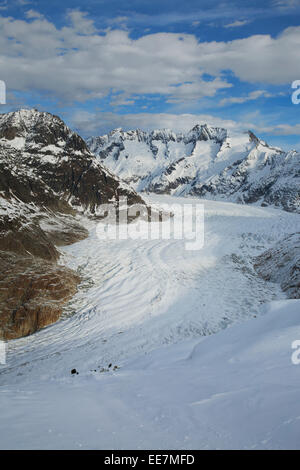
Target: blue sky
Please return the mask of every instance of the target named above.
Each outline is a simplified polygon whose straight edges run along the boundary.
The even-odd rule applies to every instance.
[[[133,0],[129,2],[117,0],[58,1],[0,0],[0,79],[7,83],[7,104],[0,107],[0,113],[23,107],[34,107],[60,115],[70,126],[85,136],[102,134],[115,127],[152,129],[162,127],[186,130],[198,122],[224,126],[236,131],[252,130],[270,143],[287,148],[300,148],[300,105],[293,104],[291,82],[300,79],[300,0],[232,1]]]

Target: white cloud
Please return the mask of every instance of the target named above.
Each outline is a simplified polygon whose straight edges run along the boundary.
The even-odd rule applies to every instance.
[[[67,13],[67,18],[69,19],[73,29],[75,33],[79,33],[89,35],[90,35],[97,32],[96,28],[95,28],[93,20],[87,18],[87,13],[79,10],[69,10]]]
[[[273,5],[281,9],[292,9],[297,7],[300,6],[300,0],[273,0]]]
[[[128,21],[129,18],[126,16],[120,16],[113,18],[109,20],[110,23],[115,24],[123,23],[127,21]]]
[[[200,98],[207,97],[213,97],[219,89],[229,88],[233,86],[219,78],[215,78],[214,80],[210,81],[205,81],[201,79],[198,80],[198,83],[184,83],[174,88],[174,91],[168,99],[167,102],[172,103],[177,103],[181,102],[185,100],[195,101]]]
[[[136,100],[130,99],[124,94],[117,94],[116,96],[115,94],[110,102],[110,105],[115,106],[125,106],[132,105],[136,102],[134,101]]]
[[[294,77],[300,76],[300,62],[298,59],[298,52],[300,45],[300,27],[291,27],[286,29],[277,37],[273,38],[269,35],[254,35],[247,38],[234,40],[229,42],[212,42],[200,43],[198,48],[201,59],[202,66],[208,73],[215,74],[220,73],[220,70],[231,69],[238,78],[244,81],[253,83],[257,82],[273,84],[277,84],[291,83]]]
[[[106,133],[115,128],[122,128],[126,130],[139,128],[145,130],[149,130],[165,128],[179,132],[189,130],[197,124],[207,124],[213,126],[226,128],[233,133],[251,130],[257,133],[257,135],[266,134],[277,136],[300,135],[300,124],[291,125],[287,124],[267,125],[260,121],[249,121],[245,119],[237,121],[222,118],[208,114],[187,114],[157,113],[121,114],[110,112],[91,112],[78,110],[72,116],[70,120],[71,126],[84,136],[97,135],[101,135]]]
[[[210,82],[205,82],[202,78],[203,71],[198,58],[198,44],[194,35],[161,33],[147,35],[135,40],[130,38],[128,32],[121,30],[113,30],[100,33],[96,31],[92,21],[88,19],[86,14],[77,10],[68,12],[68,19],[72,25],[58,30],[52,23],[43,18],[37,18],[29,22],[0,17],[0,66],[5,72],[3,77],[11,89],[20,90],[29,90],[36,89],[51,92],[62,98],[74,101],[103,97],[112,91],[125,93],[129,97],[133,94],[162,94],[172,99],[196,99],[202,96],[213,96],[221,88],[226,88],[230,85],[224,80],[218,77]]]
[[[250,123],[245,123],[241,124],[229,119],[224,119],[207,114],[190,114],[154,113],[124,114],[120,115],[112,112],[90,112],[78,110],[71,116],[71,125],[80,132],[85,135],[99,135],[107,132],[114,128],[121,127],[126,130],[139,128],[145,130],[150,130],[162,128],[167,128],[176,131],[187,131],[197,124],[202,123],[206,123],[213,126],[222,127],[235,131],[244,131],[251,127]]]
[[[127,24],[127,23],[130,19],[126,16],[119,16],[117,17],[112,18],[106,21],[108,22],[109,26],[118,26],[118,28],[124,29],[128,29]]]
[[[31,19],[39,19],[43,18],[43,15],[40,13],[32,9],[31,9],[25,12],[25,14],[26,18]]]
[[[220,101],[220,105],[223,106],[227,104],[242,104],[248,101],[252,101],[262,97],[270,98],[270,97],[274,96],[274,95],[264,90],[257,90],[252,92],[251,92],[244,96],[238,97],[233,97],[225,98]]]
[[[291,125],[289,124],[276,124],[278,125],[271,126],[267,126],[263,128],[262,132],[268,133],[274,135],[288,136],[289,135],[300,135],[300,124]]]
[[[199,42],[193,34],[162,33],[148,34],[136,39],[131,39],[128,32],[120,29],[105,31],[97,31],[93,22],[85,13],[78,10],[72,10],[68,12],[69,25],[59,28],[33,10],[29,10],[30,21],[14,19],[10,17],[0,17],[0,59],[1,79],[6,81],[8,89],[19,91],[42,91],[52,94],[59,99],[72,101],[101,98],[111,93],[122,93],[130,102],[132,95],[161,94],[171,103],[194,102],[205,96],[212,97],[220,90],[225,89],[231,86],[222,75],[222,71],[230,70],[240,79],[247,82],[259,82],[275,84],[289,83],[300,77],[299,49],[300,45],[300,27],[291,27],[275,38],[268,35],[257,35],[228,42]],[[204,73],[212,75],[212,81],[207,81],[202,78]]]
[[[237,20],[233,22],[228,24],[224,25],[225,28],[234,28],[243,26],[249,23],[251,21],[247,20]]]

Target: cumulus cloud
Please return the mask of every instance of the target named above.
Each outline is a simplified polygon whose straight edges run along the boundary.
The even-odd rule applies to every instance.
[[[258,82],[274,84],[289,83],[300,76],[300,62],[298,57],[300,44],[300,27],[288,28],[275,38],[268,35],[257,35],[228,42],[199,42],[193,34],[164,33],[148,34],[136,39],[131,38],[128,31],[120,29],[98,31],[87,14],[79,10],[70,10],[67,15],[67,25],[59,28],[33,10],[29,10],[27,20],[19,20],[9,17],[0,17],[0,57],[1,79],[5,80],[10,90],[47,92],[59,99],[72,102],[101,98],[110,94],[124,94],[128,103],[137,95],[158,94],[164,96],[169,103],[177,103],[190,101],[194,102],[203,97],[213,97],[219,91],[232,85],[224,78],[223,71],[231,70],[240,80],[248,82]],[[209,74],[212,78],[208,82],[204,74]]]
[[[273,38],[269,35],[254,35],[247,38],[234,40],[229,42],[220,42],[200,43],[198,47],[201,57],[202,66],[211,74],[216,74],[225,69],[230,69],[241,80],[252,83],[258,82],[279,85],[277,84],[291,83],[294,76],[300,76],[300,63],[297,58],[300,44],[300,27],[291,27],[284,30],[278,37]]]
[[[75,33],[79,33],[83,34],[90,35],[97,32],[97,31],[94,25],[94,21],[90,19],[87,17],[87,13],[76,9],[77,10],[69,10],[67,13],[67,17],[69,20],[73,29],[74,34]]]
[[[199,96],[213,96],[220,88],[229,86],[227,82],[218,77],[214,80],[206,83],[202,78],[203,71],[197,55],[198,42],[193,35],[172,34],[164,33],[147,35],[135,40],[131,39],[128,32],[121,30],[113,30],[102,33],[96,32],[93,22],[83,13],[78,10],[68,12],[68,19],[71,24],[60,29],[44,18],[37,18],[30,22],[17,20],[10,18],[0,18],[0,66],[4,73],[4,78],[11,89],[26,91],[34,89],[51,92],[62,98],[73,100],[85,100],[89,98],[100,98],[111,92],[122,92],[128,94],[163,94],[173,99],[196,98],[199,90]]]

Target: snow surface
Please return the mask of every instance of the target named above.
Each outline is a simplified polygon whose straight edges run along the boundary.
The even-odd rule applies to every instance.
[[[299,230],[299,215],[274,209],[205,200],[205,244],[201,251],[186,251],[184,240],[138,240],[102,241],[97,238],[95,223],[85,221],[91,232],[89,238],[64,249],[63,262],[78,270],[83,277],[81,288],[67,307],[63,319],[29,337],[8,342],[7,366],[0,366],[0,448],[106,448],[110,449],[135,448],[185,449],[200,448],[300,448],[299,368],[291,362],[291,343],[300,338],[300,300],[286,300],[278,285],[259,278],[253,268],[252,257],[261,253],[283,237]],[[164,203],[174,204],[199,203],[199,199],[150,196],[147,201],[158,208]],[[109,363],[121,369],[100,372],[101,368],[107,369]],[[76,368],[80,375],[70,376],[71,368]]]
[[[217,167],[213,163],[214,158],[222,148],[223,143],[227,142],[227,130],[218,128],[211,128],[204,125],[196,127],[186,134],[176,133],[167,129],[155,130],[150,133],[138,130],[128,131],[117,129],[104,136],[98,137],[92,137],[87,140],[90,150],[100,157],[102,162],[112,171],[126,181],[131,183],[133,188],[140,191],[149,188],[149,184],[171,182],[180,176],[187,177],[194,177],[198,172],[207,176],[216,173],[216,168],[224,169],[229,161],[233,162],[237,155],[241,156],[245,153],[245,149],[240,142],[236,143],[237,147],[230,154],[231,160],[220,156]],[[182,162],[172,171],[171,175],[165,173],[170,164],[178,162],[178,160]],[[238,139],[249,144],[249,136],[243,136]],[[180,159],[184,159],[188,157],[187,161]]]
[[[5,145],[7,145],[18,150],[20,150],[24,149],[26,141],[24,137],[15,137],[14,139],[10,140],[4,139],[0,139],[0,144]]]

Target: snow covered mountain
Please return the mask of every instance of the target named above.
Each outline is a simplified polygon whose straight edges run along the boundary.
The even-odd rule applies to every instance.
[[[250,131],[243,134],[233,134],[225,129],[210,127],[205,124],[196,126],[187,133],[176,133],[169,130],[156,130],[149,133],[140,130],[124,131],[120,129],[114,130],[107,135],[87,139],[87,143],[91,151],[112,171],[121,177],[138,191],[143,191],[184,196],[189,195],[204,197],[208,199],[225,199],[234,202],[254,203],[280,206],[286,210],[300,212],[300,154],[295,151],[285,152],[279,148],[270,146],[265,142],[258,138]]]
[[[64,215],[73,216],[78,213],[88,215],[97,215],[97,209],[101,204],[111,202],[117,204],[120,196],[126,196],[129,205],[143,202],[140,196],[126,184],[103,167],[87,147],[83,139],[77,134],[71,131],[59,117],[35,110],[23,109],[17,112],[0,115],[0,220],[2,249],[7,249],[24,254],[29,253],[49,259],[53,259],[53,253],[49,253],[44,247],[39,252],[36,238],[38,230],[42,230],[40,219]],[[34,243],[26,237],[21,237],[22,232],[35,224],[39,227],[33,235]],[[14,226],[18,226],[18,230],[14,234]],[[66,225],[70,227],[70,220]],[[13,243],[9,242],[13,236]]]
[[[11,338],[26,335],[47,324],[57,320],[61,312],[60,303],[75,293],[79,278],[76,274],[55,264],[60,254],[57,247],[75,242],[86,237],[88,232],[80,223],[79,214],[86,216],[95,216],[101,204],[111,202],[118,204],[119,196],[126,196],[129,204],[144,203],[140,196],[117,177],[113,176],[95,157],[88,149],[83,139],[77,134],[71,131],[59,117],[35,110],[23,109],[19,111],[0,115],[0,313],[0,337]]]
[[[7,198],[17,198],[25,202],[34,202],[39,205],[51,205],[50,200],[59,198],[61,205],[67,205],[71,208],[90,214],[96,214],[98,206],[103,203],[117,201],[121,195],[127,196],[129,204],[143,201],[134,191],[104,168],[88,149],[83,139],[77,134],[69,129],[60,118],[51,114],[34,110],[23,109],[17,112],[0,115],[0,144],[1,174],[10,172],[10,180],[6,184],[3,177],[1,181],[1,191]],[[8,188],[13,178],[23,185],[21,192],[19,188]],[[38,185],[43,185],[43,191],[38,191]]]

